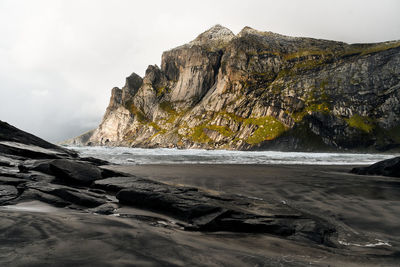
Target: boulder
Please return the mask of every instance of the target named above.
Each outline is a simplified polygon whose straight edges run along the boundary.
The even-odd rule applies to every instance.
[[[353,168],[350,173],[353,173],[363,175],[379,175],[395,177],[400,177],[400,157],[397,157],[385,160],[384,160],[367,167],[361,167]]]
[[[90,211],[98,214],[107,215],[113,214],[114,212],[118,207],[118,205],[114,203],[106,203],[90,210]]]
[[[68,159],[59,159],[55,160],[43,161],[32,164],[31,169],[55,176],[57,181],[66,184],[75,184],[90,185],[93,181],[97,180],[102,179],[102,170],[96,166],[87,163],[81,162],[76,161]]]
[[[2,203],[8,201],[17,197],[18,195],[18,191],[16,187],[11,185],[0,185],[0,203]]]

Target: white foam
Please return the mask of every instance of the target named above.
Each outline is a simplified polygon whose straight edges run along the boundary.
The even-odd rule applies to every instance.
[[[2,206],[1,208],[9,210],[19,211],[32,212],[42,212],[46,213],[49,212],[53,212],[57,210],[58,209],[54,207],[42,202],[38,201],[33,201],[29,202],[25,202],[14,205],[10,205]]]
[[[341,240],[337,241],[339,242],[339,244],[347,246],[367,247],[387,246],[391,247],[392,246],[389,242],[377,239],[375,240],[378,242],[374,243],[368,243],[364,244],[352,243]]]
[[[295,152],[259,151],[240,151],[218,150],[190,149],[172,149],[164,148],[148,149],[120,147],[69,147],[79,152],[82,156],[87,157],[91,156],[106,160],[118,164],[138,165],[145,164],[290,164],[313,165],[355,165],[372,164],[376,162],[397,156],[393,154],[371,154],[339,153],[317,153]]]

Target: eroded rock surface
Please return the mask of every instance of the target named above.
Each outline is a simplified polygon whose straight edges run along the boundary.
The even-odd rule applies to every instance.
[[[0,205],[8,205],[37,200],[59,207],[67,207],[97,214],[112,214],[117,213],[118,207],[126,205],[139,209],[170,217],[180,221],[184,229],[191,231],[220,231],[271,234],[287,238],[333,246],[337,245],[335,228],[326,221],[295,210],[281,203],[266,203],[262,201],[246,199],[236,195],[211,194],[197,188],[167,184],[135,176],[128,176],[97,165],[105,162],[90,158],[81,159],[74,153],[62,148],[54,147],[50,144],[42,147],[31,144],[27,140],[20,144],[16,138],[11,141],[4,141],[0,139],[0,143],[9,148],[2,151],[1,158],[2,162],[0,180]],[[143,220],[158,224],[158,219],[147,216],[130,216],[129,217]],[[18,134],[18,129],[12,128]]]
[[[400,41],[369,44],[353,44],[309,38],[290,37],[270,32],[263,32],[247,27],[236,35],[222,25],[216,25],[189,43],[162,53],[161,67],[149,66],[143,79],[134,73],[128,77],[124,88],[113,88],[110,103],[99,127],[93,131],[68,142],[72,144],[150,147],[299,150],[359,150],[384,151],[400,149]]]
[[[350,173],[354,173],[362,175],[381,175],[386,176],[399,177],[400,179],[400,157],[397,157],[385,160],[384,160],[367,167],[361,167],[353,168]]]

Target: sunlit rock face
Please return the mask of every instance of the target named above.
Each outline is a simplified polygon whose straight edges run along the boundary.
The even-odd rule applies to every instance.
[[[263,32],[247,27],[236,35],[222,25],[217,25],[200,35],[191,42],[163,53],[161,67],[149,66],[143,79],[134,73],[128,78],[122,90],[114,87],[109,106],[100,125],[89,138],[76,143],[96,145],[117,145],[141,147],[170,147],[193,148],[309,150],[358,150],[385,151],[400,148],[400,41],[370,44],[352,44],[318,39],[291,37],[269,32]]]

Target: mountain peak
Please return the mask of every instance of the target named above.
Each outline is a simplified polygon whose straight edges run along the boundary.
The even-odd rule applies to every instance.
[[[219,24],[217,24],[212,27],[206,31],[197,36],[197,38],[191,42],[191,44],[198,45],[210,44],[217,43],[224,43],[228,42],[234,38],[235,36],[233,32],[229,29]]]
[[[267,36],[284,36],[279,34],[267,31],[266,32],[257,30],[252,28],[248,26],[245,26],[238,34],[238,35],[236,36],[241,37],[248,35],[252,35]]]

